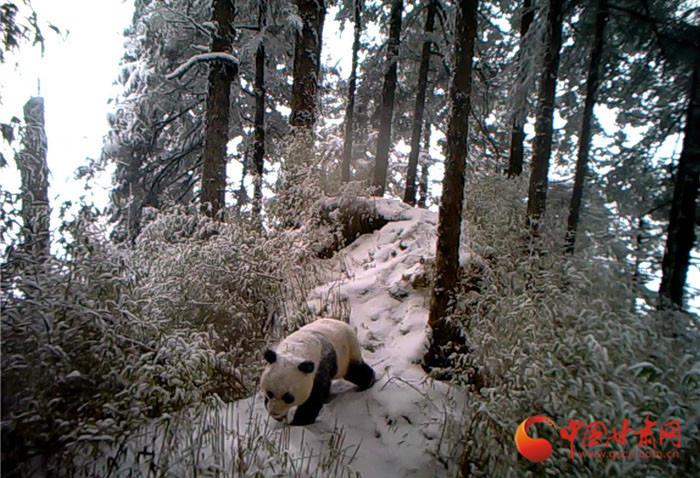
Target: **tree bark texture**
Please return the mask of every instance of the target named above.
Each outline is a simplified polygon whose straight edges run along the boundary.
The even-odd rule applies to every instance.
[[[437,0],[429,0],[424,30],[425,37],[422,48],[421,60],[419,69],[418,86],[413,118],[411,142],[406,180],[406,186],[404,194],[404,202],[411,205],[415,205],[417,167],[420,148],[421,137],[423,118],[431,55],[431,35],[433,31],[435,18],[437,7]]]
[[[254,86],[255,98],[254,136],[253,153],[254,179],[254,192],[252,210],[254,220],[261,221],[262,201],[262,189],[264,170],[265,140],[265,81],[264,77],[265,69],[265,55],[264,36],[261,35],[261,39],[256,51],[255,60],[255,82]],[[260,0],[258,15],[258,27],[261,34],[264,30],[266,23],[266,0]]]
[[[360,47],[361,25],[361,17],[363,5],[363,0],[354,0],[354,37],[352,51],[352,64],[348,87],[348,99],[346,108],[343,155],[341,167],[342,182],[349,182],[350,176],[352,156],[354,133],[354,120],[355,98],[357,75],[358,52]]]
[[[22,215],[24,226],[24,248],[35,260],[42,261],[49,257],[50,251],[50,211],[48,195],[49,177],[49,170],[47,162],[47,140],[45,132],[44,109],[44,102],[42,97],[31,97],[24,106],[24,116],[25,124],[22,139],[22,148],[15,158],[21,178]]]
[[[426,208],[427,199],[429,187],[429,173],[430,151],[431,130],[431,126],[430,122],[426,122],[423,135],[424,135],[424,144],[423,148],[424,160],[420,161],[421,171],[421,179],[419,183],[419,193],[418,206],[422,208]]]
[[[555,94],[559,63],[562,38],[562,22],[563,18],[562,7],[563,0],[550,0],[547,16],[547,29],[544,61],[539,88],[537,112],[530,178],[527,210],[530,229],[534,235],[537,231],[539,222],[545,211],[548,182],[548,173],[552,142],[553,124],[553,117],[555,102]]]
[[[291,104],[290,125],[312,129],[316,119],[316,105],[320,68],[320,58],[322,39],[322,31],[325,14],[324,0],[296,0],[298,11],[303,23],[302,32],[296,36],[293,70],[293,80]]]
[[[387,45],[387,70],[384,77],[382,96],[380,124],[372,183],[373,195],[381,197],[385,191],[388,165],[388,159],[391,142],[391,133],[393,114],[395,92],[397,81],[397,68],[403,8],[403,0],[393,0],[390,16],[390,33]]]
[[[141,221],[144,207],[157,204],[157,194],[152,193],[147,189],[143,175],[142,168],[148,157],[145,148],[139,147],[134,150],[130,151],[128,159],[121,164],[118,164],[118,168],[123,167],[128,179],[127,183],[128,191],[128,203],[127,207],[128,213],[126,224],[126,237],[133,245],[141,231]]]
[[[432,338],[429,350],[425,358],[427,364],[435,363],[441,356],[441,350],[447,343],[456,339],[455,332],[447,319],[449,307],[458,278],[460,233],[464,188],[465,180],[464,176],[467,154],[468,122],[470,106],[472,63],[477,25],[476,15],[478,0],[460,0],[456,5],[456,18],[454,38],[454,56],[453,75],[449,93],[450,101],[450,113],[447,130],[447,150],[441,200],[439,209],[438,230],[435,265],[435,280],[430,302],[429,323],[432,330]]]
[[[683,309],[683,295],[691,251],[695,243],[695,233],[698,189],[700,188],[700,59],[696,58],[693,67],[692,83],[684,133],[683,147],[674,179],[674,188],[667,234],[667,240],[662,265],[662,278],[659,291],[659,309],[672,307]]]
[[[525,101],[521,109],[514,112],[512,124],[511,141],[508,174],[509,177],[518,176],[522,173],[524,158],[524,140],[525,136],[523,127],[526,119],[527,101]],[[528,32],[534,18],[534,9],[532,5],[532,0],[524,0],[521,15],[520,35],[521,35],[518,58],[522,59],[524,44],[524,39]],[[522,74],[518,76],[518,81],[525,81]]]
[[[591,53],[587,77],[584,112],[581,130],[573,191],[570,203],[565,242],[565,251],[570,254],[574,252],[577,228],[579,220],[583,191],[589,156],[592,129],[593,111],[596,99],[597,90],[600,82],[600,66],[603,48],[604,34],[608,11],[607,0],[598,0],[597,4],[594,31],[594,41]]]
[[[221,61],[215,61],[210,64],[209,68],[205,132],[203,154],[201,204],[202,212],[211,217],[222,219],[225,202],[227,146],[230,115],[230,88],[237,72],[235,67],[231,62]],[[212,20],[217,26],[212,42],[212,52],[219,52],[232,53],[232,43],[234,35],[233,22],[235,12],[233,0],[214,0],[212,6]]]

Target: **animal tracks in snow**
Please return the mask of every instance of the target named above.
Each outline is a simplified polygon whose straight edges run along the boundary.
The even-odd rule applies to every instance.
[[[441,446],[446,421],[456,421],[465,399],[445,383],[430,381],[419,364],[427,349],[427,327],[429,291],[425,265],[434,255],[437,213],[410,207],[398,201],[377,199],[374,204],[381,216],[390,221],[379,230],[361,236],[333,257],[322,262],[327,282],[312,290],[307,302],[310,310],[319,316],[333,310],[338,311],[335,318],[347,319],[357,332],[364,358],[375,370],[377,381],[370,389],[356,393],[353,385],[343,381],[333,382],[333,398],[322,410],[315,424],[305,427],[287,427],[274,423],[275,430],[289,434],[290,439],[288,453],[293,457],[304,453],[302,448],[312,446],[312,456],[321,456],[332,438],[342,428],[346,445],[360,445],[348,467],[366,477],[437,477],[446,475]],[[252,414],[268,421],[263,405],[253,397],[236,403],[244,409],[254,407]]]
[[[377,200],[377,208],[390,222],[377,231],[361,236],[331,259],[326,261],[327,266],[335,270],[337,278],[316,288],[309,297],[311,302],[336,293],[335,301],[342,301],[349,307],[349,323],[356,328],[365,359],[375,370],[379,378],[372,388],[357,395],[346,393],[334,400],[327,409],[346,430],[348,439],[352,437],[362,441],[355,466],[350,465],[364,476],[408,477],[413,476],[440,476],[445,474],[444,466],[436,460],[435,439],[449,409],[456,409],[450,397],[453,391],[446,384],[429,381],[420,365],[427,348],[427,326],[429,295],[428,281],[425,269],[426,262],[433,257],[436,232],[436,213],[409,207],[399,201]]]

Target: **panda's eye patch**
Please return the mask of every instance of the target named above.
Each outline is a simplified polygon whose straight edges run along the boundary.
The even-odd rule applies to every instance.
[[[267,391],[267,397],[271,399],[274,398],[274,394],[270,391]]]
[[[294,396],[288,393],[285,393],[282,397],[282,399],[285,403],[290,404],[294,402]]]

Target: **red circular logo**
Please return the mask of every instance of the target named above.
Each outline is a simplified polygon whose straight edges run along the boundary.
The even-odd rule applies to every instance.
[[[552,420],[545,416],[541,415],[536,415],[524,420],[519,426],[515,434],[515,441],[518,451],[527,459],[534,462],[540,462],[544,461],[550,457],[552,453],[552,446],[548,440],[541,438],[534,439],[528,436],[527,432],[533,423],[544,422],[557,429],[557,427]]]

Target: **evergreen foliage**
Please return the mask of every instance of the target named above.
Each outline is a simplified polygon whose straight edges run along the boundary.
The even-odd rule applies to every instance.
[[[125,32],[125,48],[101,157],[77,171],[89,184],[106,171],[113,177],[109,211],[81,203],[72,218],[67,203],[50,231],[46,140],[36,98],[24,119],[1,124],[4,152],[14,153],[21,175],[20,195],[0,188],[2,383],[2,461],[10,477],[45,472],[61,475],[218,474],[225,476],[352,476],[358,446],[343,444],[347,430],[336,422],[321,441],[291,450],[289,428],[272,428],[253,410],[263,348],[317,316],[353,317],[363,346],[372,354],[385,345],[374,338],[382,312],[407,310],[388,317],[407,345],[405,370],[418,373],[420,384],[393,375],[389,354],[365,415],[378,420],[374,438],[388,443],[404,418],[445,476],[691,476],[700,466],[700,339],[695,286],[684,279],[698,270],[698,69],[700,54],[698,9],[681,0],[480,0],[404,2],[400,0],[135,0],[133,22]],[[677,419],[683,432],[678,459],[618,460],[569,459],[569,449],[555,447],[552,458],[538,465],[518,455],[512,436],[523,419],[541,412],[563,427],[573,418],[619,427],[626,418],[638,425],[648,414],[660,423]],[[29,0],[0,4],[0,63],[25,40],[43,40]],[[373,413],[393,384],[402,380],[428,403],[425,409],[397,394],[385,418]],[[355,27],[346,51],[325,43],[323,31],[334,25]],[[451,390],[451,408],[434,420],[429,390]],[[378,312],[366,309],[360,320],[348,310],[378,291],[387,295]],[[352,54],[352,73],[324,60]],[[240,177],[225,176],[231,162],[240,162]]]

